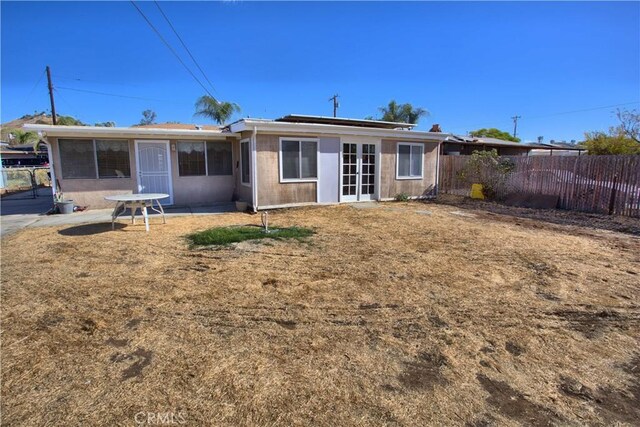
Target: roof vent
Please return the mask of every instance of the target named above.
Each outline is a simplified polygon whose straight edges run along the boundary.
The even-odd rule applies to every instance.
[[[439,124],[434,124],[429,131],[430,132],[442,132],[441,128]]]

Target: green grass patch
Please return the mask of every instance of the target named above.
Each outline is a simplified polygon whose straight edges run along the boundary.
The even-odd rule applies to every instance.
[[[278,240],[291,239],[301,240],[315,234],[313,230],[301,227],[289,227],[285,228],[271,227],[267,234],[262,227],[246,226],[235,226],[233,227],[218,227],[191,234],[186,237],[192,245],[197,246],[226,245],[249,240],[270,239]]]

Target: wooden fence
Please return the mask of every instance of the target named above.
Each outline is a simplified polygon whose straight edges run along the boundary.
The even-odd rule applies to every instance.
[[[636,217],[640,217],[640,156],[588,156],[533,156],[509,157],[515,164],[513,171],[508,174],[504,183],[497,190],[498,197],[505,197],[512,193],[552,195],[559,197],[558,207],[564,209]],[[460,175],[471,156],[440,156],[439,192],[469,196],[471,184]]]

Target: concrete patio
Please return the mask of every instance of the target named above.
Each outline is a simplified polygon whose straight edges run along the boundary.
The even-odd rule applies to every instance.
[[[112,209],[90,209],[86,211],[64,215],[60,214],[52,215],[46,215],[53,205],[50,188],[39,188],[37,198],[28,198],[30,194],[23,193],[4,197],[0,203],[0,237],[4,237],[25,228],[83,224],[88,223],[94,223],[111,222]],[[191,207],[187,206],[179,207],[165,207],[165,216],[169,218],[177,216],[210,215],[232,212],[236,211],[234,203],[221,203],[216,205]],[[117,222],[122,223],[130,223],[130,215],[125,214],[118,217]],[[148,214],[152,217],[159,215],[151,210]],[[136,219],[142,223],[142,218],[139,213]]]

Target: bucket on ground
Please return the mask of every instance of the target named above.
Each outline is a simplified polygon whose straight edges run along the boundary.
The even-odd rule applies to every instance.
[[[65,201],[56,202],[56,206],[57,206],[60,213],[63,214],[70,214],[74,212],[74,204],[73,200],[63,200]]]

